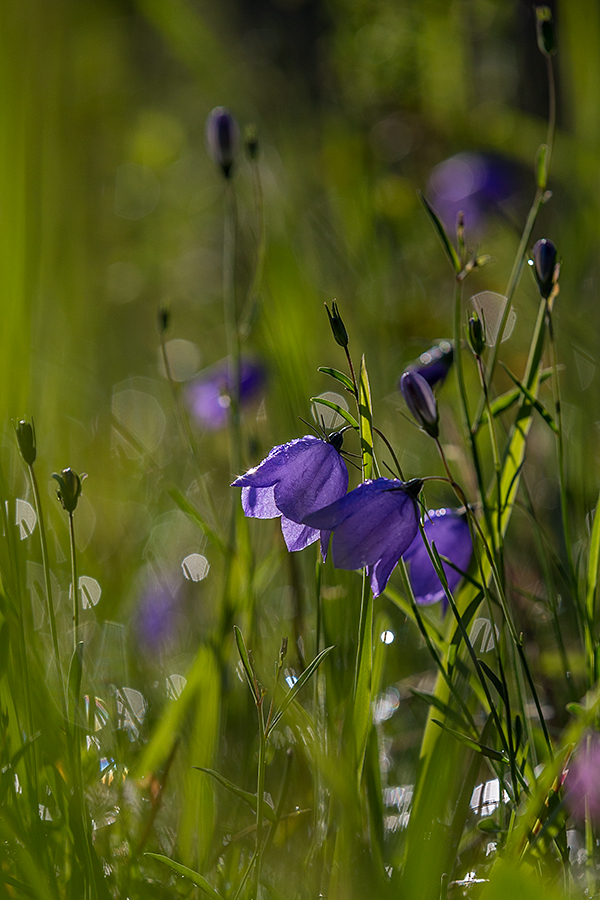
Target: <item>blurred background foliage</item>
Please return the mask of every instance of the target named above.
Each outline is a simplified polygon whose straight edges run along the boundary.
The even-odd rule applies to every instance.
[[[77,528],[81,573],[97,581],[102,595],[83,614],[99,697],[113,684],[139,691],[148,705],[140,746],[128,738],[119,752],[132,765],[175,688],[164,680],[195,673],[199,711],[186,732],[186,754],[173,779],[190,800],[184,812],[172,809],[167,827],[180,832],[179,857],[197,865],[211,860],[212,787],[189,775],[189,763],[215,766],[217,747],[230,772],[252,770],[252,756],[243,761],[232,735],[250,721],[244,689],[223,678],[220,655],[206,641],[219,630],[222,562],[201,533],[173,503],[172,488],[200,505],[207,489],[214,499],[213,523],[225,521],[234,502],[226,432],[193,422],[200,474],[179,435],[175,408],[160,358],[157,313],[165,305],[170,309],[169,358],[183,385],[227,355],[222,312],[223,183],[204,147],[204,120],[213,106],[223,105],[258,130],[267,242],[265,271],[243,352],[265,366],[266,384],[244,413],[245,464],[255,464],[271,447],[307,432],[297,417],[312,418],[308,398],[332,389],[318,365],[343,366],[341,351],[332,342],[322,303],[336,297],[349,330],[354,358],[366,353],[377,423],[396,447],[408,477],[440,471],[432,446],[398,414],[397,380],[405,366],[436,340],[451,338],[453,282],[446,259],[416,194],[423,190],[452,229],[457,208],[467,208],[467,241],[493,260],[469,278],[468,293],[505,291],[522,224],[534,193],[534,154],[546,135],[547,95],[544,61],[536,48],[533,5],[522,0],[277,0],[9,0],[0,6],[0,262],[3,317],[0,332],[0,405],[4,466],[11,496],[31,500],[9,420],[34,415],[39,445],[38,475],[51,530],[51,561],[67,631],[68,533],[50,475],[67,465],[87,474]],[[569,467],[579,541],[599,490],[600,385],[598,367],[600,177],[600,6],[593,0],[555,2],[559,115],[549,203],[542,210],[534,236],[554,240],[564,262],[555,318],[562,364]],[[269,672],[284,633],[302,637],[308,658],[314,649],[311,597],[300,578],[314,567],[313,556],[286,556],[276,524],[250,523],[260,589],[248,617],[259,667]],[[397,634],[386,654],[384,684],[400,684],[431,666],[414,630],[391,604],[380,603],[378,625]],[[540,573],[532,563],[525,521],[515,515],[514,572],[521,628],[548,627]],[[403,705],[386,740],[391,785],[411,781],[425,713],[413,699]],[[234,176],[239,218],[236,277],[239,301],[248,288],[257,239],[252,170],[242,159]],[[558,527],[558,483],[543,467],[555,452],[546,432],[536,425],[525,480],[549,531]],[[503,355],[514,372],[522,372],[538,305],[534,281],[525,271],[514,303],[518,323]],[[356,576],[337,573],[325,615],[326,639],[352,658],[347,589]],[[468,478],[453,408],[455,387],[449,378],[442,412],[443,436],[458,472]],[[556,660],[548,653],[544,671],[550,703],[557,692],[555,730],[563,725],[564,689],[552,685]],[[181,562],[194,553],[202,577],[186,578]],[[452,500],[440,487],[427,500],[435,505]],[[510,384],[498,373],[497,390]],[[148,762],[162,765],[166,751]]]

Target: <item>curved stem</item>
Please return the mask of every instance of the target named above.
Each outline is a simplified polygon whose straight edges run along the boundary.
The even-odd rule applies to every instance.
[[[74,650],[77,650],[77,642],[79,623],[78,583],[77,578],[76,551],[74,525],[74,517],[72,512],[69,512],[70,554],[71,552],[71,574],[72,586],[73,608],[74,644]]]

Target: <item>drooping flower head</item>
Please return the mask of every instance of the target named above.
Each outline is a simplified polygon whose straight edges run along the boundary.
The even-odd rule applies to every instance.
[[[416,500],[422,486],[422,481],[403,482],[393,479],[379,478],[372,481],[366,481],[345,496],[304,518],[305,523],[315,528],[333,532],[332,545],[332,554],[335,567],[350,570],[366,567],[374,597],[384,590],[392,571],[413,540],[418,530]]]
[[[432,389],[442,385],[452,365],[454,352],[452,343],[445,340],[422,353],[418,360],[413,364],[408,367],[406,371],[412,371],[416,372],[424,378]],[[399,389],[401,379],[398,382]]]
[[[308,435],[272,449],[266,459],[233,482],[232,486],[242,486],[242,504],[246,517],[269,518],[281,517],[282,532],[289,551],[301,550],[321,537],[322,552],[325,557],[330,533],[322,533],[319,526],[309,526],[305,521],[308,516],[344,496],[348,486],[348,470],[340,454],[343,439],[342,432],[336,432],[326,440]]]
[[[194,418],[206,428],[210,430],[216,430],[226,426],[229,417],[231,380],[228,360],[224,359],[210,368],[198,374],[187,386],[185,394],[187,403]],[[242,359],[240,369],[240,405],[244,406],[256,399],[263,387],[266,379],[264,367],[256,360]]]
[[[434,544],[440,556],[445,557],[453,563],[456,569],[445,562],[442,563],[450,591],[454,593],[462,577],[461,572],[467,572],[471,560],[473,549],[471,537],[466,515],[460,513],[456,510],[443,508],[438,510],[430,510],[424,518],[424,530],[430,544]],[[409,563],[409,573],[416,601],[421,605],[429,605],[446,600],[444,589],[434,567],[419,530],[403,558]]]
[[[435,397],[431,388],[425,378],[415,371],[408,371],[403,374],[400,384],[402,395],[412,415],[423,430],[433,438],[437,438],[439,431],[439,414]]]

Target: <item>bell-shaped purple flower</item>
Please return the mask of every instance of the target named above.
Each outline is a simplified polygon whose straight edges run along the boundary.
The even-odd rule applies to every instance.
[[[467,572],[471,560],[473,549],[471,537],[466,515],[451,509],[430,510],[424,518],[424,530],[430,544],[434,543],[439,555],[451,561],[456,569],[445,562],[442,563],[450,591],[454,593],[462,577],[461,572]],[[417,603],[421,605],[429,605],[446,600],[444,589],[431,561],[428,550],[419,531],[404,556],[410,567],[410,578]]]
[[[422,429],[433,438],[437,438],[439,431],[439,416],[436,399],[430,386],[424,377],[414,370],[403,373],[400,384],[401,392],[408,407],[413,416]]]
[[[414,364],[410,365],[406,371],[414,371],[423,377],[432,389],[442,385],[452,365],[454,352],[453,346],[451,342],[445,340],[422,353],[418,360]],[[400,388],[400,379],[397,386]]]
[[[402,482],[394,479],[380,478],[373,481],[366,481],[345,496],[305,518],[305,523],[313,527],[333,531],[332,546],[333,563],[336,567],[350,570],[366,567],[374,597],[384,590],[392,571],[413,540],[418,530],[416,500],[422,486],[422,481]]]
[[[338,432],[327,441],[308,435],[272,449],[266,459],[233,482],[232,486],[242,486],[242,505],[246,517],[269,518],[281,517],[282,532],[289,551],[301,550],[321,537],[322,552],[325,557],[330,533],[322,533],[319,527],[310,526],[304,521],[312,513],[330,504],[347,493],[348,481],[348,470],[340,454],[342,436]]]
[[[216,430],[225,427],[229,418],[231,379],[228,360],[225,359],[200,373],[187,385],[185,393],[187,404],[194,418],[209,430]],[[259,396],[265,382],[265,371],[262,364],[253,359],[242,359],[240,369],[240,384],[239,388],[240,406],[243,407]]]

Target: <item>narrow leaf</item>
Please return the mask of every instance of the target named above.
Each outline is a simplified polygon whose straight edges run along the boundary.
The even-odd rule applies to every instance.
[[[484,745],[464,734],[448,726],[436,719],[431,719],[435,724],[456,738],[471,749],[491,759],[502,762],[507,762],[506,756],[502,753],[494,749]]]
[[[529,402],[543,418],[554,432],[558,434],[559,432],[558,426],[551,415],[545,407],[532,393],[508,368],[501,360],[500,363],[508,375],[519,388]]]
[[[506,411],[510,408],[518,401],[521,396],[521,391],[518,387],[500,395],[493,400],[490,405],[493,417],[495,417]],[[540,384],[548,380],[553,375],[553,370],[549,368],[541,372]],[[487,412],[484,412],[481,419],[481,423],[484,424],[487,422]]]
[[[434,707],[437,709],[447,717],[452,719],[463,727],[467,727],[463,717],[455,710],[439,698],[434,694],[427,693],[411,687],[409,689],[413,695],[422,700],[429,705]]]
[[[361,360],[359,380],[359,396],[358,400],[360,428],[360,437],[363,472],[363,479],[367,480],[373,477],[374,460],[373,451],[372,408],[370,388],[364,355]]]
[[[203,876],[191,869],[163,855],[150,852],[146,852],[144,855],[154,859],[165,864],[178,874],[189,879],[204,892],[214,900],[224,900],[221,896],[210,884]]]
[[[255,701],[258,704],[260,700],[257,691],[256,681],[253,669],[251,665],[243,636],[241,630],[234,624],[234,632],[239,655],[244,669],[249,686]]]
[[[316,671],[322,662],[334,647],[331,646],[321,651],[311,662],[300,676],[286,695],[276,715],[274,716],[267,732],[267,736],[270,734],[282,716],[289,706],[296,698],[298,693],[309,680]]]
[[[216,771],[212,769],[200,766],[193,766],[192,768],[209,775],[225,788],[248,804],[255,813],[257,809],[257,797],[256,793],[246,791],[239,787]],[[270,822],[275,822],[276,818],[274,810],[267,803],[263,803],[263,812]]]
[[[325,367],[319,367],[318,371],[333,378],[342,384],[344,388],[354,395],[354,385],[349,377],[335,368]]]
[[[491,682],[495,688],[502,700],[506,703],[507,699],[505,688],[501,681],[485,661],[478,659],[479,666],[481,667],[487,677]]]
[[[173,500],[182,511],[187,514],[219,552],[223,554],[227,553],[225,544],[213,529],[207,524],[198,511],[178,489],[171,489],[169,494]]]
[[[441,240],[446,253],[455,273],[458,274],[461,269],[460,262],[457,253],[448,236],[440,220],[435,212],[426,199],[422,192],[418,191],[419,197],[437,233]]]
[[[594,516],[590,544],[588,564],[586,594],[586,610],[588,622],[590,627],[593,625],[595,614],[595,601],[600,561],[600,496],[599,496]]]
[[[325,406],[339,414],[350,426],[357,430],[359,427],[357,420],[346,410],[333,402],[323,398],[317,397],[313,397],[309,399],[311,403],[316,403]]]
[[[70,717],[74,720],[77,713],[77,708],[79,700],[83,665],[83,660],[84,642],[79,641],[72,655],[69,667],[68,678],[69,711]]]

